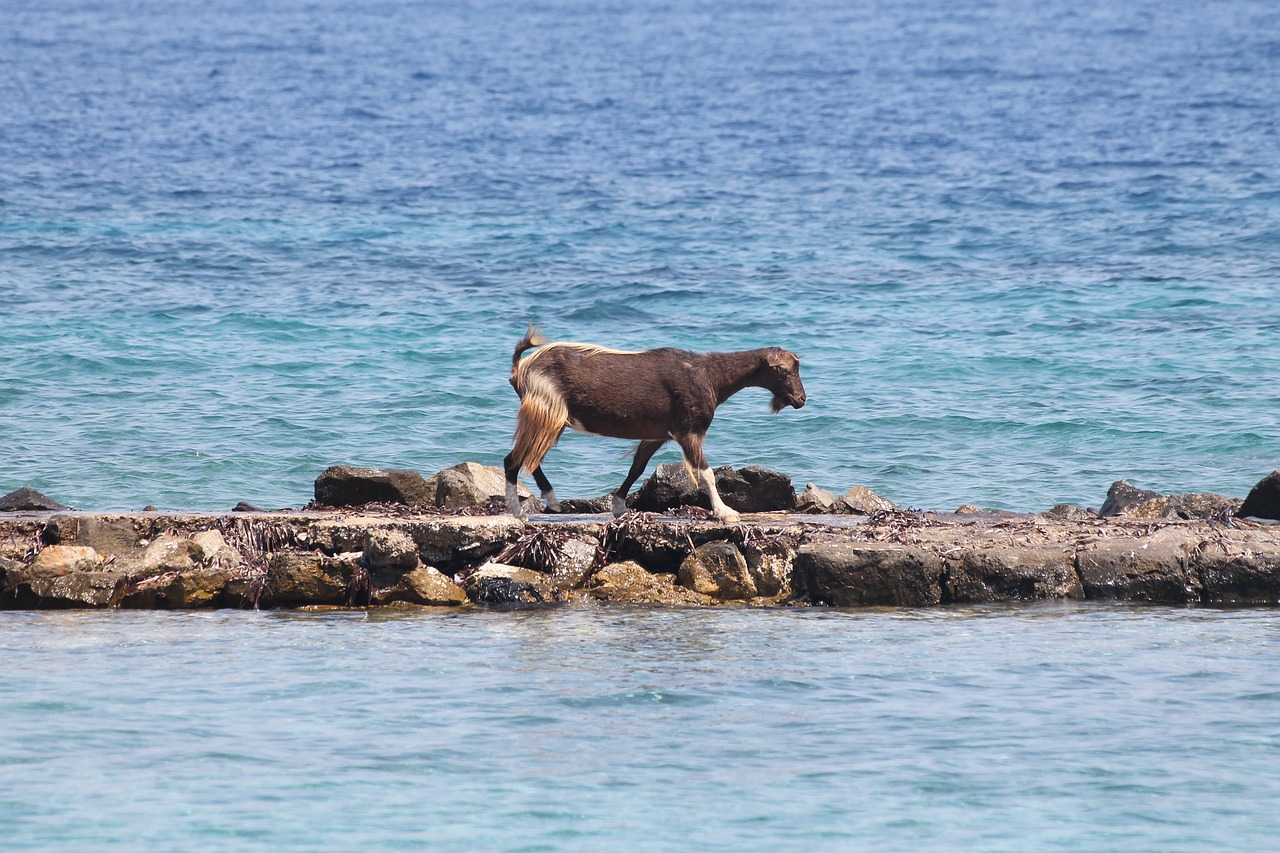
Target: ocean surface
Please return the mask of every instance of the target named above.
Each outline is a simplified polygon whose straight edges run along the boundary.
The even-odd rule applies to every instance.
[[[801,354],[810,405],[771,417],[766,393],[749,389],[723,406],[706,444],[712,465],[762,463],[836,491],[863,484],[907,507],[1040,510],[1065,501],[1098,506],[1119,477],[1150,489],[1242,494],[1280,463],[1280,7],[1271,1],[745,2],[6,0],[0,7],[0,494],[26,484],[79,509],[299,507],[311,499],[313,478],[332,463],[435,470],[468,459],[496,465],[509,448],[516,400],[507,382],[511,349],[531,321],[555,338],[630,348],[671,345],[706,351],[781,345]],[[0,845],[6,850],[1088,850],[1269,850],[1280,836],[1280,629],[1272,611],[1069,605],[924,611],[646,611],[585,607],[530,613],[0,613]],[[627,469],[626,443],[570,434],[545,463],[561,497],[593,497],[614,488]]]
[[[490,614],[55,612],[0,613],[0,816],[6,850],[568,850],[595,851],[701,850],[1266,851],[1280,835],[1280,630],[1272,612],[1072,604],[909,611],[732,610],[648,611],[595,607]]]
[[[264,507],[303,506],[323,468],[338,463],[434,471],[467,459],[496,465],[509,450],[516,400],[507,382],[511,350],[530,321],[553,337],[627,348],[673,345],[704,351],[782,345],[802,355],[810,406],[770,417],[765,391],[747,390],[723,407],[706,445],[713,465],[764,464],[836,491],[863,484],[904,506],[948,511],[962,503],[1032,512],[1066,501],[1097,507],[1116,478],[1163,491],[1215,491],[1241,497],[1280,460],[1280,7],[1269,0],[996,3],[911,0],[888,2],[449,2],[6,0],[0,25],[0,491],[30,485],[77,509],[227,509],[242,500]],[[571,434],[546,462],[561,497],[595,497],[615,487],[627,469],[626,443]]]

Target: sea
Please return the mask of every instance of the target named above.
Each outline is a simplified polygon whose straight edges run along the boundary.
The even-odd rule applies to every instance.
[[[809,405],[770,415],[767,392],[748,388],[720,408],[705,445],[712,466],[762,464],[837,493],[863,485],[909,509],[1039,511],[1063,502],[1098,507],[1119,478],[1153,490],[1243,495],[1280,460],[1280,6],[1270,0],[786,0],[200,0],[5,0],[0,5],[0,494],[26,485],[79,510],[219,510],[305,506],[317,475],[333,463],[433,472],[465,460],[497,465],[509,449],[517,401],[508,383],[512,349],[531,322],[552,339],[715,352],[778,345],[799,354]],[[1275,845],[1280,649],[1273,612],[1078,606],[849,613],[554,609],[544,614],[0,614],[0,846],[36,849],[1058,849],[1263,850]],[[618,485],[628,465],[626,442],[570,433],[544,464],[561,497],[597,497]]]

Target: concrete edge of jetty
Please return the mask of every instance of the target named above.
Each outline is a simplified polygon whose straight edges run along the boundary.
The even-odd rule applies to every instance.
[[[747,515],[731,526],[698,516],[535,516],[526,523],[509,516],[456,514],[383,506],[340,510],[239,513],[146,512],[134,513],[50,512],[0,513],[0,609],[119,608],[125,609],[547,606],[559,603],[615,603],[666,606],[764,606],[907,607],[1060,600],[1143,602],[1157,605],[1280,605],[1280,525],[1244,520],[1057,519],[1043,515],[1000,513],[956,515],[894,511],[865,516]]]

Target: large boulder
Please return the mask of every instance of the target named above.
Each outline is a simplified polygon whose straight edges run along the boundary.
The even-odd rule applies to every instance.
[[[844,506],[846,512],[857,514],[872,515],[878,512],[894,511],[896,507],[893,502],[877,494],[865,486],[854,486],[844,493],[838,502]]]
[[[225,590],[235,573],[229,569],[197,567],[183,572],[169,572],[137,580],[131,577],[117,592],[112,604],[124,608],[155,609],[192,609],[216,607],[223,603]]]
[[[1084,599],[1084,591],[1075,569],[1074,553],[1069,549],[1045,546],[996,546],[970,549],[947,555],[944,579],[944,601],[951,603],[973,603],[1017,600]]]
[[[790,511],[796,509],[796,496],[790,477],[761,465],[751,465],[736,470],[728,466],[715,469],[716,489],[725,503],[738,512],[752,513],[778,511]]]
[[[1114,483],[1109,491],[1107,500],[1100,511],[1100,516],[1145,519],[1174,519],[1209,518],[1237,512],[1241,504],[1241,500],[1210,493],[1180,493],[1165,495],[1153,491],[1138,489],[1127,481],[1122,480]]]
[[[75,572],[94,571],[100,568],[103,559],[93,548],[85,546],[52,545],[44,548],[37,554],[30,568],[31,577],[53,577],[65,575]]]
[[[22,487],[0,497],[0,511],[10,512],[23,511],[61,511],[69,508],[28,487]]]
[[[375,586],[383,586],[395,583],[399,578],[418,567],[419,559],[419,550],[417,544],[407,532],[393,528],[374,528],[369,531],[364,542],[363,559]]]
[[[505,475],[502,469],[473,462],[464,462],[439,471],[426,481],[433,505],[447,509],[459,509],[487,506],[493,499],[504,499],[506,486]],[[532,493],[521,483],[517,490],[522,499],[532,498]]]
[[[796,508],[798,512],[813,514],[826,514],[841,511],[835,508],[837,500],[833,493],[810,482],[806,484],[805,490],[796,497]]]
[[[50,544],[90,546],[105,556],[118,556],[130,553],[137,547],[138,535],[130,519],[79,515],[54,515],[46,524],[41,537]]]
[[[314,487],[316,504],[331,507],[357,506],[373,503],[391,503],[421,506],[433,505],[435,496],[422,476],[417,471],[365,468],[340,465],[328,468],[316,479]]]
[[[547,575],[528,569],[495,562],[490,562],[483,565],[466,579],[465,585],[468,596],[474,603],[492,606],[516,606],[547,602],[553,598],[552,585]]]
[[[277,552],[268,559],[265,582],[260,601],[262,607],[297,607],[311,605],[341,605],[352,603],[357,597],[357,580],[363,569],[354,559],[343,556],[331,557],[311,552]]]
[[[710,508],[709,500],[689,476],[686,467],[681,463],[664,463],[658,465],[654,473],[642,485],[631,502],[632,509],[643,512],[660,512],[686,505]]]
[[[1113,483],[1109,489],[1107,497],[1098,514],[1103,517],[1110,517],[1122,515],[1127,509],[1154,499],[1161,497],[1160,493],[1150,490],[1140,489],[1126,480],[1120,480]]]
[[[1188,555],[1198,543],[1177,527],[1166,527],[1146,537],[1127,537],[1095,540],[1077,552],[1076,565],[1086,598],[1180,604],[1198,602],[1201,597],[1201,582],[1199,572],[1189,564]]]
[[[699,593],[723,600],[745,600],[758,596],[757,587],[743,555],[733,543],[725,541],[714,541],[703,545],[690,554],[681,564],[677,574],[680,584]]]
[[[1280,520],[1280,470],[1276,470],[1260,481],[1253,487],[1238,510],[1237,514],[1242,517],[1252,517],[1275,520]]]
[[[125,580],[125,574],[115,571],[75,571],[64,575],[42,576],[21,569],[7,572],[4,589],[0,591],[0,608],[39,609],[102,608],[109,606],[117,589]]]

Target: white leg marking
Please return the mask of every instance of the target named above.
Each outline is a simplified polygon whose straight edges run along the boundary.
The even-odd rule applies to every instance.
[[[553,488],[542,492],[542,499],[548,511],[553,512],[560,512],[561,508]]]
[[[524,519],[525,515],[520,501],[516,484],[507,483],[505,494],[506,502],[511,515],[519,519]]]
[[[718,518],[726,523],[737,523],[741,520],[739,514],[722,501],[717,490],[713,471],[708,467],[699,472],[704,486],[708,493],[714,514]]]
[[[612,495],[611,506],[612,512],[615,517],[620,517],[627,513],[627,506],[624,498],[615,493]]]

